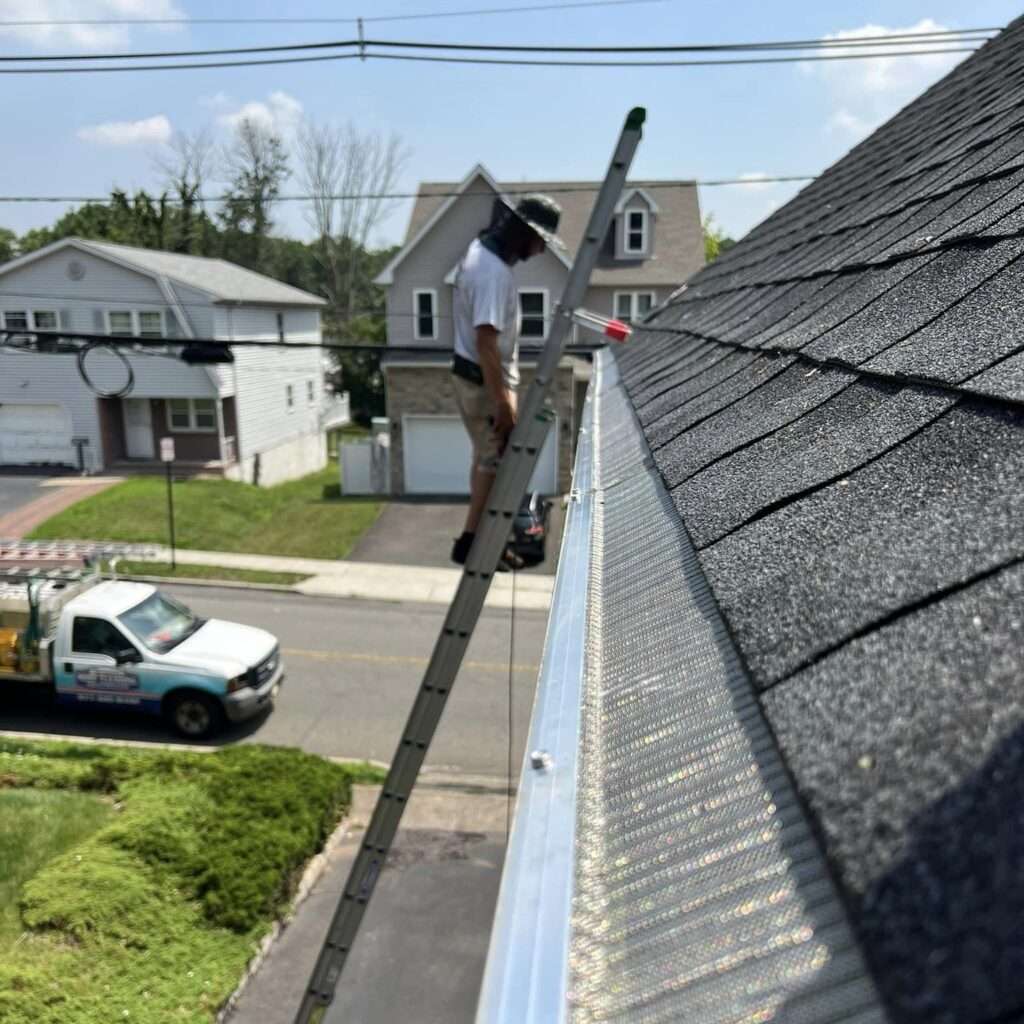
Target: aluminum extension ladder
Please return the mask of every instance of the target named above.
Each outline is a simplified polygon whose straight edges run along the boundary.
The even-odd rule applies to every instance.
[[[577,315],[642,134],[646,111],[638,107],[629,112],[567,281],[534,377],[502,461],[455,597],[449,609],[376,806],[348,878],[294,1024],[317,1024],[323,1020],[377,881],[399,827],[400,821],[446,704],[512,528],[512,524],[555,415],[544,403],[572,323],[586,320]]]

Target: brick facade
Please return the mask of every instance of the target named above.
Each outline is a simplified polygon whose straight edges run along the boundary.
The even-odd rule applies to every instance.
[[[403,455],[402,417],[406,415],[431,415],[460,416],[447,363],[435,366],[413,365],[405,366],[393,363],[385,366],[387,414],[390,428],[390,482],[392,495],[405,494]],[[569,490],[575,450],[577,413],[574,408],[573,361],[566,359],[559,365],[550,398],[558,417],[558,488],[563,494]],[[534,376],[534,367],[521,366],[520,397],[524,396]]]

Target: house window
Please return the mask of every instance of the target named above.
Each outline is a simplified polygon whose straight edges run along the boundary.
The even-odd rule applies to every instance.
[[[307,380],[307,394],[308,402],[312,405],[315,401],[315,388],[313,380]]]
[[[624,245],[624,252],[633,254],[646,252],[647,246],[647,213],[643,210],[629,210],[626,214],[626,219]]]
[[[108,314],[108,334],[115,336],[132,336],[133,332],[133,319],[131,311],[110,311]]]
[[[168,429],[173,432],[196,433],[215,433],[217,429],[216,404],[214,399],[189,399],[175,398],[166,401]]]
[[[5,311],[3,315],[3,326],[9,330],[28,330],[28,314],[24,311]]]
[[[108,334],[112,336],[155,338],[165,337],[163,311],[112,310],[107,312]]]
[[[617,319],[629,323],[641,320],[653,308],[655,301],[655,292],[616,292],[614,298],[614,314]]]
[[[33,320],[35,329],[42,331],[57,331],[59,322],[57,313],[53,311],[43,311],[37,310],[33,312]]]
[[[437,316],[437,293],[433,290],[414,290],[414,307],[415,325],[414,336],[416,340],[434,340],[437,336],[436,322]]]
[[[279,342],[285,342],[284,314],[279,311],[276,315],[276,321],[278,337]]]
[[[291,383],[286,386],[286,405],[288,410],[290,411],[294,409],[294,387]]]
[[[547,292],[543,290],[519,290],[519,337],[524,338],[542,340],[547,336]]]
[[[148,311],[138,313],[139,331],[139,336],[149,338],[159,338],[163,337],[163,317],[161,311]]]

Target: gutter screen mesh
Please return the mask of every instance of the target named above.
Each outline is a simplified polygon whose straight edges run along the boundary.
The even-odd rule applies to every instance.
[[[573,1024],[597,1022],[762,1022],[880,1024],[886,1019],[822,857],[684,529],[657,474],[612,360],[603,354],[595,384],[595,523],[578,800],[577,857],[568,1001]]]

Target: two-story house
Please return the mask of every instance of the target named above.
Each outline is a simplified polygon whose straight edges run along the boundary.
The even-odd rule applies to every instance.
[[[173,356],[125,351],[135,379],[129,393],[121,398],[100,397],[83,379],[75,356],[0,349],[0,465],[66,465],[92,471],[143,468],[156,462],[161,438],[173,437],[178,467],[269,485],[322,468],[326,462],[325,430],[348,420],[345,404],[331,401],[324,388],[323,353],[311,347],[288,349],[288,343],[321,343],[321,298],[223,260],[68,238],[0,266],[0,325],[8,330],[69,331],[167,340],[172,345],[198,339],[262,341],[279,344],[237,347],[232,364],[190,365]],[[102,392],[116,392],[127,376],[124,363],[98,349],[86,360],[86,371]]]
[[[586,226],[600,182],[498,182],[479,164],[460,182],[421,184],[402,248],[375,280],[387,288],[387,340],[389,347],[423,347],[423,353],[388,353],[383,360],[391,438],[391,490],[397,494],[463,494],[468,492],[469,441],[459,417],[449,378],[447,353],[428,350],[453,348],[452,293],[458,264],[471,239],[488,225],[496,196],[503,195],[513,204],[522,192],[548,193],[563,209],[559,231],[568,251],[551,250],[515,268],[519,297],[519,330],[523,386],[528,386],[534,364],[527,349],[542,347],[576,250]],[[704,264],[703,240],[696,187],[692,181],[639,181],[629,183],[623,192],[584,303],[586,309],[625,320],[638,320]],[[577,359],[564,359],[552,392],[557,419],[538,466],[533,485],[547,494],[566,491],[572,466],[578,415],[589,367]]]

